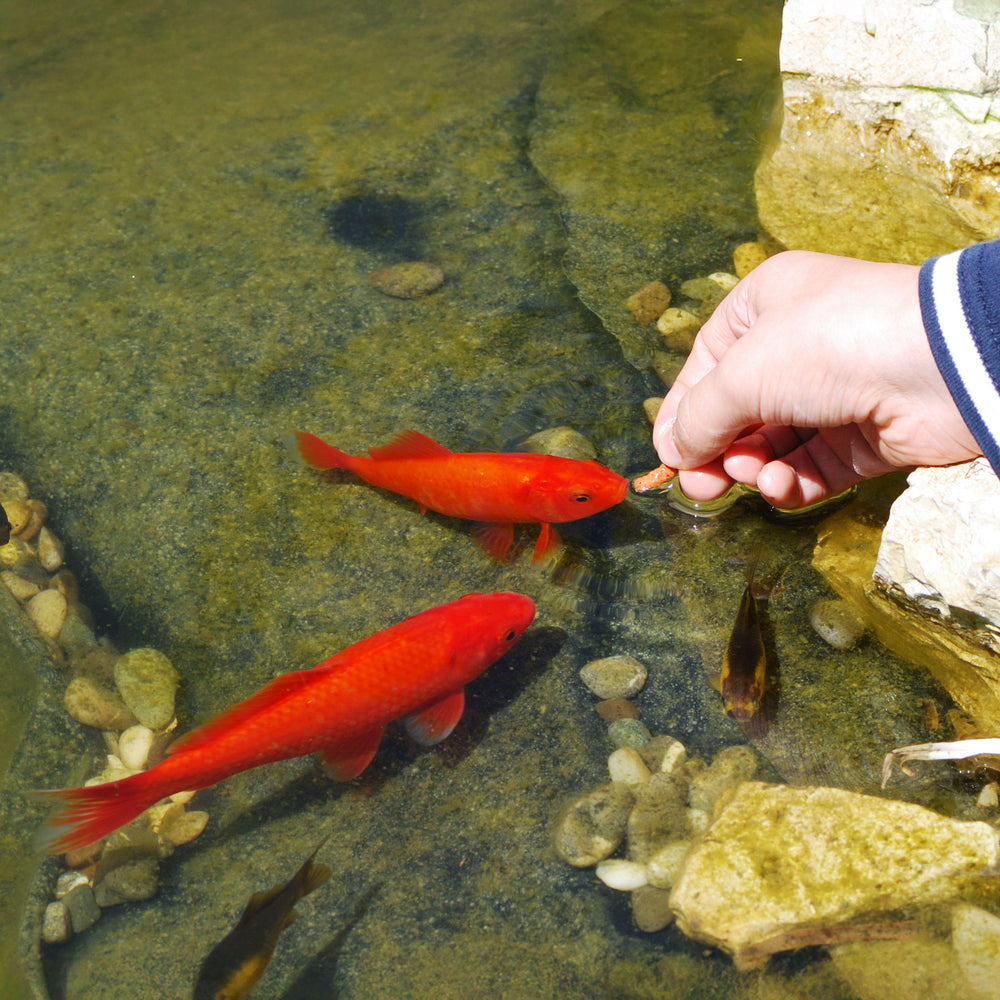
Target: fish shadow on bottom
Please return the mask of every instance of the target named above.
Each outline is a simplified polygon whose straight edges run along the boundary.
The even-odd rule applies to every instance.
[[[352,913],[330,940],[309,962],[277,1000],[316,1000],[320,997],[334,999],[338,993],[333,985],[337,965],[348,936],[364,917],[381,886],[374,885],[367,888],[354,905]]]

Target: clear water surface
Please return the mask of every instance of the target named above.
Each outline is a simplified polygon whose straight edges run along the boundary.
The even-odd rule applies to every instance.
[[[825,648],[807,625],[809,604],[831,593],[811,566],[815,523],[778,521],[749,500],[715,520],[694,520],[649,498],[565,529],[568,545],[557,568],[530,565],[531,530],[513,561],[495,564],[473,543],[467,526],[354,482],[327,482],[302,467],[285,445],[288,430],[305,427],[354,452],[416,427],[454,450],[504,450],[543,428],[568,424],[592,439],[603,463],[631,475],[654,463],[642,400],[663,391],[649,365],[657,334],[635,324],[621,303],[638,286],[730,269],[732,248],[757,232],[751,185],[776,93],[780,3],[731,0],[445,0],[153,3],[0,2],[0,401],[0,458],[45,499],[102,630],[122,648],[153,644],[183,673],[178,712],[185,728],[207,719],[285,670],[302,668],[406,615],[472,590],[517,589],[537,600],[537,622],[512,654],[468,689],[468,712],[451,740],[422,752],[393,730],[361,779],[338,787],[309,758],[265,767],[198,795],[212,819],[203,837],[165,862],[157,899],[109,911],[86,935],[43,956],[51,997],[185,997],[203,953],[229,928],[250,894],[287,877],[322,838],[332,880],[302,905],[256,996],[361,999],[393,997],[850,997],[820,952],[783,957],[749,978],[672,929],[650,936],[634,930],[626,898],[555,858],[551,827],[567,799],[606,780],[607,734],[576,674],[588,659],[626,652],[646,662],[651,678],[637,703],[650,730],[675,735],[703,758],[745,738],[710,687],[742,589],[747,558],[761,543],[774,588],[768,612],[783,683],[781,727],[761,758],[765,775],[874,791],[883,750],[921,738],[919,697],[942,697],[926,678],[871,644],[847,655]],[[6,731],[47,745],[46,786],[80,779],[104,751],[97,734],[37,721],[43,697],[32,684],[7,698]],[[415,258],[440,264],[447,282],[425,299],[393,300],[369,286],[370,272]],[[6,838],[7,868],[35,866]]]

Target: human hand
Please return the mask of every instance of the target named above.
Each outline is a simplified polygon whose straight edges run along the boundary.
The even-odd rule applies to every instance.
[[[923,327],[918,294],[919,267],[862,261],[811,252],[789,251],[770,258],[745,277],[722,302],[700,330],[686,363],[663,401],[653,427],[653,443],[663,463],[680,469],[681,488],[693,500],[710,500],[722,494],[735,480],[756,487],[768,502],[783,509],[806,506],[842,492],[858,482],[898,468],[950,464],[982,454],[937,368]]]

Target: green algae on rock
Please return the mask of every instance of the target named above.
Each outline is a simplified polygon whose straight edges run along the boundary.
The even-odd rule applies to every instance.
[[[773,943],[796,931],[840,925],[859,917],[939,902],[956,896],[1000,862],[1000,834],[987,823],[955,821],[919,806],[831,788],[796,788],[746,781],[720,806],[710,827],[686,858],[670,900],[679,926],[687,935],[728,952],[741,969],[763,964],[774,950]]]

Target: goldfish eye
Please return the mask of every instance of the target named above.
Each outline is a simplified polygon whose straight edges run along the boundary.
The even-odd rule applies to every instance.
[[[506,632],[503,638],[505,642],[513,642],[516,638],[517,634],[516,629],[512,628]]]
[[[572,495],[573,501],[579,503],[586,503],[591,501],[591,495],[585,492],[580,492]]]

